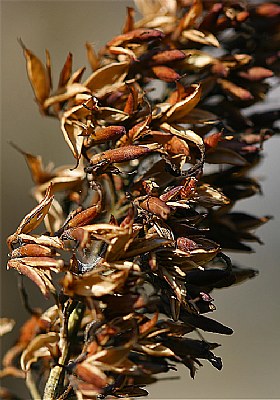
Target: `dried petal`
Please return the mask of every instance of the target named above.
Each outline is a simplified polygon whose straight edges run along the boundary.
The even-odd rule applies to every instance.
[[[15,321],[13,319],[7,318],[0,318],[0,336],[2,336],[7,333],[11,331],[13,328],[15,324]]]
[[[38,57],[36,57],[30,50],[26,48],[22,41],[19,41],[23,49],[26,62],[27,73],[35,95],[36,101],[41,105],[43,104],[44,100],[48,98],[50,91],[50,82],[48,73],[45,67]]]
[[[21,367],[23,371],[27,371],[31,368],[32,363],[37,361],[38,357],[47,355],[45,350],[47,350],[47,354],[49,354],[49,348],[53,347],[53,345],[57,343],[59,339],[59,335],[54,332],[49,332],[49,333],[37,335],[28,345],[22,354],[21,359]],[[42,352],[38,354],[38,350]]]
[[[16,231],[17,234],[26,233],[28,233],[32,231],[38,227],[41,223],[48,212],[52,202],[54,195],[53,197],[52,190],[52,185],[49,185],[46,191],[45,196],[41,202],[28,214],[25,217],[21,222],[18,227]]]

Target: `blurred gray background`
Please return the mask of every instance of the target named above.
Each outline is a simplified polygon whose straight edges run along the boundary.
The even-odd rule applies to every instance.
[[[1,210],[1,316],[14,318],[18,321],[13,332],[2,339],[2,352],[15,341],[18,328],[27,316],[21,304],[17,288],[16,274],[12,271],[6,271],[6,249],[5,238],[15,230],[24,214],[30,211],[35,204],[29,193],[32,183],[25,161],[7,142],[12,141],[25,150],[33,154],[41,154],[45,163],[52,161],[58,166],[73,160],[60,131],[58,121],[40,116],[25,70],[25,61],[17,39],[21,39],[36,55],[44,59],[46,47],[51,53],[55,85],[62,66],[69,50],[73,53],[75,69],[86,64],[85,41],[93,42],[97,49],[121,30],[127,6],[133,6],[131,1],[50,1],[1,1],[1,27],[2,31],[1,54],[1,110],[2,114],[1,139],[2,205]],[[279,157],[280,145],[278,137],[274,137],[264,146],[264,159],[252,174],[261,181],[264,195],[239,202],[238,209],[257,215],[274,215],[274,219],[257,231],[265,246],[254,245],[256,253],[246,255],[230,254],[239,264],[259,269],[260,275],[244,284],[212,293],[217,309],[212,317],[232,327],[236,333],[229,337],[205,335],[207,339],[221,343],[221,347],[215,353],[223,358],[224,367],[221,373],[205,362],[194,380],[190,379],[187,368],[179,368],[178,373],[169,373],[174,379],[168,381],[165,373],[159,377],[163,380],[149,388],[150,398],[159,399],[199,399],[280,398],[279,359],[280,304],[279,297],[280,272],[279,259]],[[39,291],[31,283],[28,287],[32,297],[32,304],[46,308],[49,304],[43,300]],[[10,387],[27,400],[28,396],[19,380],[5,379],[2,385]],[[275,87],[269,96],[266,108],[279,108],[279,97]]]

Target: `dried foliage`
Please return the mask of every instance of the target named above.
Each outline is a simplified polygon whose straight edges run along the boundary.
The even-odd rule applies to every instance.
[[[224,249],[251,251],[247,241],[260,241],[251,231],[269,219],[232,211],[235,203],[260,191],[259,184],[246,173],[258,161],[263,142],[273,134],[277,113],[244,115],[242,109],[264,99],[269,86],[265,79],[279,74],[279,6],[273,2],[247,6],[241,2],[134,0],[144,18],[135,22],[133,7],[128,9],[122,32],[97,53],[89,42],[85,45],[92,73],[84,79],[84,67],[72,72],[72,53],[68,55],[59,76],[57,88],[53,90],[50,54],[47,50],[45,64],[22,43],[29,78],[41,113],[58,119],[66,142],[75,159],[71,166],[45,167],[40,156],[30,154],[17,148],[24,156],[34,181],[33,195],[39,204],[23,218],[15,232],[7,240],[10,252],[8,267],[31,279],[46,297],[53,296],[55,304],[45,311],[32,310],[32,315],[22,328],[17,342],[4,357],[1,375],[25,378],[33,399],[92,399],[110,397],[146,396],[147,392],[142,387],[157,380],[155,375],[175,368],[175,363],[185,364],[192,378],[204,358],[220,371],[223,361],[212,352],[220,345],[188,334],[203,331],[229,335],[232,329],[204,315],[215,310],[211,293],[213,289],[226,287],[253,277],[257,271],[232,265]],[[217,164],[223,168],[204,172],[205,164]],[[13,323],[6,318],[2,332],[11,330]],[[3,398],[12,398],[3,388]],[[269,42],[264,33],[269,31]]]

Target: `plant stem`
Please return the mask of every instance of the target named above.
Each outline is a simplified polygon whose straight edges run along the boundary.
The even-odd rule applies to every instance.
[[[72,343],[72,339],[75,339],[78,330],[82,319],[85,307],[83,303],[77,302],[75,307],[68,318],[64,317],[64,329],[62,330],[61,345],[61,355],[59,359],[58,364],[51,369],[48,380],[45,387],[44,393],[43,400],[56,400],[59,395],[61,384],[62,386],[63,376],[65,371],[62,365],[66,365],[70,355],[70,348]]]

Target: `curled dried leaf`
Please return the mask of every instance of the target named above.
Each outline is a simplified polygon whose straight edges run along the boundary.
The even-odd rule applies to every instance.
[[[37,361],[38,357],[43,357],[50,354],[50,350],[54,345],[58,343],[59,336],[56,332],[50,332],[45,334],[41,334],[37,336],[29,343],[27,347],[22,354],[20,362],[21,362],[21,367],[24,372],[28,371],[33,363]]]

